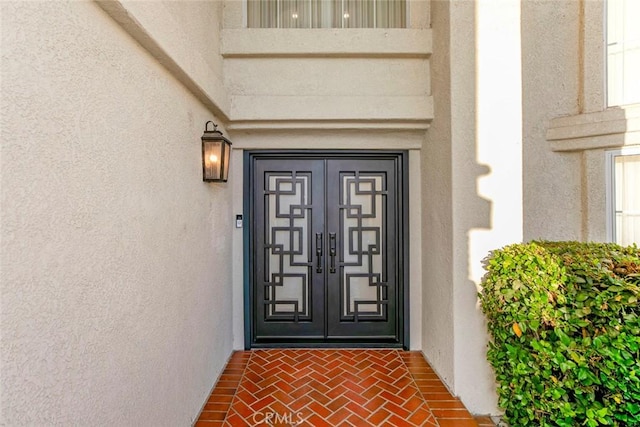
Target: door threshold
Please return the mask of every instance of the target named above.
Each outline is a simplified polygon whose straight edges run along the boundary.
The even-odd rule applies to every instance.
[[[255,343],[245,350],[256,349],[281,348],[288,348],[301,349],[305,348],[318,349],[352,348],[357,349],[365,349],[369,348],[374,349],[406,349],[401,343],[378,343],[364,342],[360,343],[348,342],[318,342],[314,343],[310,342],[275,342],[273,343]]]

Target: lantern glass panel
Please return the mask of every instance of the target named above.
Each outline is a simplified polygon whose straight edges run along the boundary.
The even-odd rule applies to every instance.
[[[221,177],[225,182],[226,180],[227,182],[230,163],[230,158],[231,148],[230,144],[224,143],[222,148],[223,150],[223,164],[222,177]]]
[[[223,158],[222,153],[224,142],[220,140],[216,141],[203,141],[203,169],[205,180],[219,180],[223,177],[221,175]]]

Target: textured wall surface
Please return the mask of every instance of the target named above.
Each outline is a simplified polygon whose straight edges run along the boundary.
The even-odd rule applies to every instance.
[[[130,36],[149,52],[205,105],[223,119],[227,120],[230,103],[222,81],[222,58],[220,54],[220,31],[223,0],[207,1],[161,1],[147,2],[124,0],[95,0]]]
[[[466,28],[461,22],[475,21],[474,36],[466,30],[457,31],[452,43],[452,51],[460,54],[451,63],[466,62],[468,69],[460,68],[463,83],[475,74],[474,82],[466,85],[458,80],[453,81],[454,136],[454,161],[453,170],[455,259],[453,268],[455,311],[455,390],[473,413],[496,413],[497,397],[495,393],[494,374],[486,360],[487,336],[484,316],[480,308],[477,294],[483,274],[483,260],[493,249],[522,241],[522,121],[520,15],[520,3],[507,0],[476,0],[471,8],[457,8],[457,28]],[[475,52],[469,57],[463,53],[471,43],[475,46]],[[475,94],[472,102],[467,104],[469,94]],[[475,129],[469,129],[468,123],[473,123],[475,118]],[[474,108],[473,117],[468,109]],[[475,43],[468,42],[475,36]]]
[[[429,32],[408,30],[408,34],[404,32],[366,29],[340,33],[335,30],[276,30],[289,32],[289,38],[274,38],[273,43],[264,43],[278,33],[266,30],[256,30],[247,32],[229,31],[224,32],[225,41],[224,80],[232,102],[230,115],[236,128],[244,122],[264,123],[275,122],[281,127],[283,122],[316,121],[326,128],[325,122],[365,121],[379,125],[403,123],[403,127],[426,128],[432,116],[431,109],[429,63],[427,57],[430,53]],[[393,39],[393,47],[414,41],[414,34],[424,35],[425,43],[418,45],[416,51],[407,56],[394,52],[376,51],[375,39],[368,42],[366,35],[372,33]],[[314,39],[331,41],[338,34],[345,34],[344,47],[352,43],[368,47],[365,53],[339,49],[335,52],[327,53],[324,48],[332,43],[308,43]],[[246,47],[258,44],[271,50],[258,55]],[[301,52],[299,47],[308,48],[310,52]]]
[[[524,239],[580,240],[582,215],[581,196],[581,161],[579,153],[560,153],[551,151],[550,143],[546,139],[546,132],[549,121],[555,117],[578,113],[579,81],[579,2],[566,0],[555,2],[542,0],[522,2],[523,119]]]
[[[190,425],[232,349],[230,268],[231,194],[228,186],[201,183],[200,139],[205,121],[214,117],[93,2],[2,2],[1,125],[1,286],[0,425],[99,425],[112,426],[145,425],[171,426]]]
[[[427,134],[427,140],[421,152],[422,162],[423,202],[423,221],[422,252],[424,256],[422,304],[423,315],[422,340],[424,354],[445,382],[453,386],[454,374],[453,308],[452,265],[453,256],[452,235],[452,199],[451,94],[451,59],[449,51],[450,37],[450,1],[435,1],[431,7],[434,33],[434,53],[431,60],[432,90],[434,101],[434,120]]]
[[[222,25],[222,17],[224,4],[222,0],[207,1],[197,0],[186,1],[171,1],[163,2],[163,5],[175,20],[178,27],[187,34],[186,43],[192,43],[195,39],[200,44],[197,49],[191,49],[191,55],[194,50],[199,52],[201,57],[208,65],[210,70],[217,78],[222,79],[222,58],[220,54],[221,41],[220,32]],[[156,13],[158,2],[146,3],[151,13]],[[184,3],[188,3],[186,8]]]
[[[225,87],[231,100],[230,116],[233,129],[282,128],[296,122],[312,122],[316,128],[326,128],[347,122],[360,129],[362,124],[400,128],[425,129],[432,117],[429,66],[430,44],[429,17],[430,1],[418,0],[409,2],[409,20],[407,29],[246,29],[243,9],[247,5],[241,0],[226,0],[224,10],[224,25],[222,50],[224,58],[223,70]]]
[[[465,2],[452,0],[432,2],[434,52],[431,59],[431,73],[433,77],[434,119],[427,133],[427,142],[423,150],[424,214],[423,352],[456,395],[475,413],[498,413],[494,375],[486,359],[487,332],[477,295],[482,275],[482,261],[491,249],[522,240],[522,185],[520,31],[518,2],[488,1]]]

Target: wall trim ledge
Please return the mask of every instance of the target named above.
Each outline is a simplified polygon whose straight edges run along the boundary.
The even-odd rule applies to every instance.
[[[432,31],[427,29],[266,29],[243,28],[222,30],[222,54],[224,58],[257,57],[361,57],[384,58],[428,58],[432,52]]]
[[[417,130],[422,131],[426,131],[430,125],[430,121],[424,120],[391,120],[379,121],[357,120],[268,120],[243,121],[231,121],[226,127],[229,130],[244,130],[261,131],[276,130],[280,131],[285,130],[316,130],[325,131],[329,130],[350,131],[368,130],[391,131]]]
[[[640,103],[628,106],[611,108],[602,111],[555,118],[550,121],[547,131],[547,139],[550,143],[553,151],[559,152],[611,148],[640,144]]]

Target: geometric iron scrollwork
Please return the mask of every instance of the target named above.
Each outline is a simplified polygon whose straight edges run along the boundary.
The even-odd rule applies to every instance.
[[[339,264],[342,268],[340,280],[341,321],[378,320],[387,321],[389,298],[386,264],[386,251],[382,249],[385,245],[387,194],[385,173],[346,173],[340,173],[341,184],[340,191],[340,223],[340,228],[342,247],[342,258]]]
[[[265,244],[263,249],[265,256],[264,288],[265,321],[276,321],[289,320],[297,322],[310,319],[311,294],[309,288],[311,281],[311,272],[312,260],[310,256],[311,228],[310,200],[311,178],[310,173],[282,172],[266,172],[264,178],[265,215],[264,220]]]

